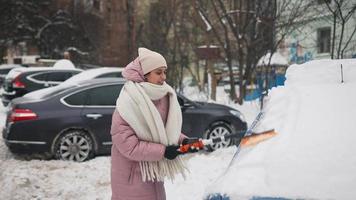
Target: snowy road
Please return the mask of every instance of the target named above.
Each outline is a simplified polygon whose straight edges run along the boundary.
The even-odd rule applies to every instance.
[[[16,200],[33,199],[110,199],[111,192],[110,183],[110,157],[106,156],[98,157],[92,160],[82,163],[78,163],[52,160],[46,161],[35,160],[27,161],[16,158],[9,152],[1,139],[0,144],[0,154],[1,158],[0,173],[0,199],[12,199]],[[203,198],[204,190],[207,185],[211,184],[222,171],[227,164],[232,155],[234,148],[223,150],[209,155],[200,154],[189,159],[189,166],[191,173],[186,181],[180,178],[173,183],[166,181],[167,198],[174,200],[194,200]]]

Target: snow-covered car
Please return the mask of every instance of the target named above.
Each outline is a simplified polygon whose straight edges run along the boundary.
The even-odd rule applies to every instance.
[[[10,105],[5,126],[3,130],[3,137],[6,144],[12,152],[23,153],[38,153],[47,154],[59,159],[67,160],[84,161],[96,155],[105,154],[109,154],[111,149],[111,138],[110,131],[112,114],[115,108],[117,99],[125,80],[118,78],[104,78],[102,79],[93,79],[80,82],[75,85],[64,84],[37,95],[31,95],[14,99]],[[235,109],[222,105],[191,101],[181,95],[178,95],[178,100],[181,106],[183,115],[183,121],[182,132],[190,137],[209,138],[213,138],[233,133],[235,131],[242,131],[246,129],[246,124],[241,113]],[[225,142],[219,143],[210,147],[212,149],[227,146],[233,143],[231,139]]]
[[[86,80],[94,79],[99,78],[122,78],[122,72],[123,68],[111,67],[98,67],[100,68],[89,69],[82,72],[70,78],[61,84],[74,84],[81,81]]]
[[[25,96],[29,97],[33,96],[42,95],[42,93],[47,93],[51,91],[52,90],[57,90],[56,86],[57,87],[60,87],[68,85],[76,85],[76,84],[86,80],[96,79],[101,78],[123,78],[122,75],[122,68],[108,67],[97,67],[99,68],[89,69],[84,71],[80,73],[73,76],[62,83],[58,85],[53,87],[45,88],[38,90],[25,94]]]
[[[339,59],[333,60],[325,59],[323,60],[315,60],[302,64],[293,64],[287,70],[285,85],[271,90],[266,98],[264,105],[265,116],[259,123],[258,127],[265,129],[275,129],[278,135],[253,147],[240,149],[238,156],[230,156],[234,161],[229,160],[233,165],[228,166],[223,175],[218,177],[207,186],[206,195],[206,200],[237,199],[269,200],[310,199],[356,199],[356,192],[353,188],[356,184],[356,166],[355,145],[356,137],[354,133],[356,129],[355,117],[356,111],[356,59]]]

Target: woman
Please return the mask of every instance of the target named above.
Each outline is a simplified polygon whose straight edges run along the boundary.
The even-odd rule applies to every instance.
[[[112,160],[111,173],[112,200],[165,200],[164,178],[174,179],[176,174],[181,173],[184,178],[184,173],[186,169],[182,160],[179,156],[178,146],[186,137],[180,132],[182,123],[182,116],[175,92],[169,85],[165,83],[167,66],[166,62],[163,56],[156,52],[143,48],[138,48],[138,58],[126,66],[122,74],[127,80],[122,90],[118,99],[116,108],[113,114],[111,132],[113,145],[112,146],[111,156]]]

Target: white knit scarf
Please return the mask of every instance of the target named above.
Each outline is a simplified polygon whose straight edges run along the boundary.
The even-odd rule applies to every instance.
[[[132,127],[139,139],[146,141],[168,145],[177,144],[181,133],[182,120],[182,116],[179,104],[174,90],[168,84],[158,85],[145,82],[138,83],[131,81],[127,81],[121,91],[119,98],[117,99],[116,108],[124,120]],[[173,160],[163,159],[159,161],[139,161],[143,181],[163,181],[165,177],[169,177],[172,181],[177,173],[181,173],[185,177],[185,173],[186,168],[183,161],[179,156]],[[165,127],[160,114],[152,101],[160,99],[168,94],[169,96],[169,109]]]

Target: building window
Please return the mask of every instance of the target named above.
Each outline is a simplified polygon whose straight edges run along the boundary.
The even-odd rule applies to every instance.
[[[328,53],[330,52],[330,48],[331,32],[331,28],[329,27],[325,28],[322,28],[318,29],[317,34],[317,39],[318,45],[317,43],[318,49],[318,53]]]

